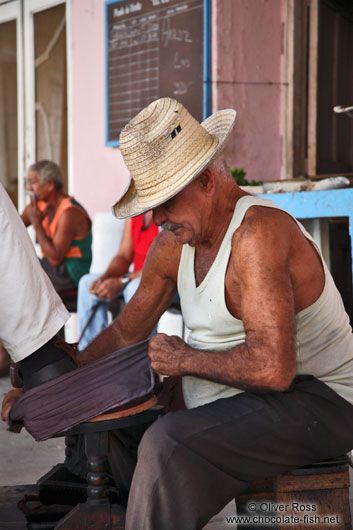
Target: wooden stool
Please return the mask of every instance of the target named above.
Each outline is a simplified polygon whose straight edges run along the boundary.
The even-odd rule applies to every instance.
[[[85,451],[87,458],[88,471],[87,478],[87,502],[80,502],[64,517],[55,525],[55,530],[88,530],[92,528],[106,530],[124,530],[125,509],[122,505],[110,502],[108,476],[109,431],[133,426],[154,421],[163,412],[163,408],[156,405],[156,398],[153,396],[148,400],[126,410],[121,410],[117,413],[109,412],[81,424],[59,435],[68,437],[79,434],[84,434],[85,444]],[[51,487],[60,496],[60,487],[49,473],[38,482],[41,489]],[[63,490],[70,486],[64,483],[60,486]],[[73,488],[78,488],[78,484],[72,484]],[[60,503],[60,497],[55,502]],[[48,496],[47,491],[43,495]],[[54,467],[54,475],[56,471]]]
[[[268,528],[275,528],[279,530],[295,530],[324,529],[347,530],[352,529],[349,499],[349,471],[348,460],[345,456],[334,460],[320,462],[312,465],[297,469],[288,473],[269,478],[255,480],[250,486],[249,490],[238,496],[236,500],[237,513],[255,517],[252,524],[238,524],[238,528],[256,529],[263,528],[262,524]]]

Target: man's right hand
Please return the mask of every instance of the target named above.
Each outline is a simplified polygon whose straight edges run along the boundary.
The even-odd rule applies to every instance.
[[[7,423],[8,423],[10,411],[14,404],[23,394],[23,389],[19,388],[12,388],[4,397],[2,404],[1,415],[1,419]]]

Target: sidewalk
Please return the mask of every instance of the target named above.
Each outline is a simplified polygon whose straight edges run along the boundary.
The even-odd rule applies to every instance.
[[[59,462],[63,462],[65,447],[64,438],[59,438],[53,439],[43,442],[36,442],[23,428],[20,434],[9,433],[4,422],[0,421],[0,486],[4,486],[30,484],[34,483],[45,473],[52,467]],[[1,402],[4,395],[11,387],[9,378],[0,378],[0,394]]]

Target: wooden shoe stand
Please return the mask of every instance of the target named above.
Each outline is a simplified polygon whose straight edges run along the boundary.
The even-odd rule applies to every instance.
[[[269,529],[286,530],[352,530],[349,497],[349,466],[346,456],[334,460],[322,462],[301,468],[288,473],[269,478],[254,481],[247,492],[240,495],[236,500],[238,514],[265,516],[273,515],[298,517],[300,521],[291,524],[279,522],[271,526],[265,526]],[[256,519],[256,524],[238,524],[238,528],[258,530],[263,527],[260,523],[262,519]],[[250,505],[253,511],[249,510]]]

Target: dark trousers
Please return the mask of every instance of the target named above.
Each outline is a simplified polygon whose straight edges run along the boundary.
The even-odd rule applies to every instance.
[[[128,500],[126,530],[199,530],[232,499],[247,488],[248,484],[254,479],[274,475],[317,461],[347,453],[353,446],[353,407],[323,383],[310,376],[298,376],[288,391],[257,394],[247,392],[192,409],[170,413],[160,418],[147,429],[139,445],[137,464],[135,469],[136,440],[122,439],[118,433],[112,433],[110,466],[118,482],[125,481],[124,488],[129,489],[129,477],[133,477]],[[121,465],[120,459],[127,455],[129,443],[135,448]]]
[[[58,292],[66,290],[73,289],[77,287],[72,279],[69,274],[65,263],[55,266],[51,265],[47,258],[40,258],[40,263],[42,267],[49,277],[56,291]]]

